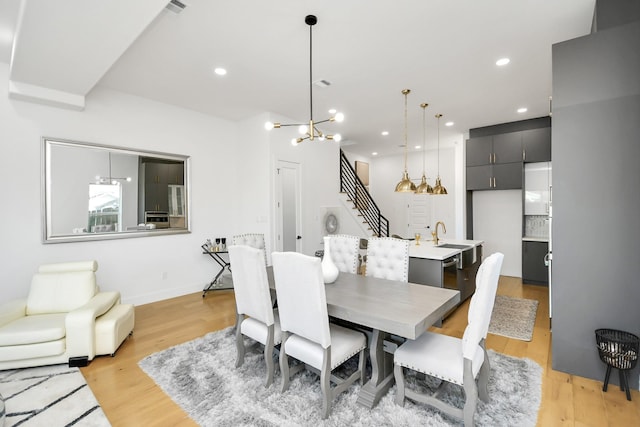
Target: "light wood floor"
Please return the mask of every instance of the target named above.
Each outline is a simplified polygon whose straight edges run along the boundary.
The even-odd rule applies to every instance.
[[[82,369],[83,374],[113,426],[193,426],[197,425],[137,366],[138,361],[148,355],[234,324],[235,306],[232,290],[209,292],[205,298],[198,293],[141,306],[135,308],[136,321],[134,335],[125,341],[114,357],[105,356],[96,358],[88,367]],[[640,392],[632,390],[632,402],[628,402],[619,387],[610,385],[608,392],[602,392],[602,382],[587,379],[552,370],[547,288],[522,284],[520,279],[502,276],[500,280],[498,294],[534,299],[540,301],[532,342],[526,342],[489,334],[486,347],[502,353],[534,360],[543,367],[542,402],[538,418],[538,426],[613,426],[640,426]],[[448,334],[460,337],[466,325],[467,302],[445,321],[442,329],[433,329]]]

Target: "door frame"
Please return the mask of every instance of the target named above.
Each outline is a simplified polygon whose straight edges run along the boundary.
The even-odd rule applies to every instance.
[[[275,187],[273,204],[274,218],[274,247],[276,251],[284,251],[283,232],[283,213],[282,209],[284,196],[282,178],[284,175],[280,173],[280,169],[290,169],[294,170],[294,177],[295,177],[293,194],[295,198],[295,237],[295,251],[300,252],[302,243],[300,238],[296,238],[301,235],[301,219],[302,215],[301,202],[301,167],[300,163],[279,159],[275,161],[274,178]]]

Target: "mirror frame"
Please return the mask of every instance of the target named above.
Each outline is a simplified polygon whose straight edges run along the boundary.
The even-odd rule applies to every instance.
[[[41,170],[41,193],[42,243],[65,243],[145,237],[191,233],[190,178],[190,156],[160,152],[127,148],[48,137],[42,137]],[[181,161],[184,165],[185,212],[185,228],[166,229],[125,230],[116,232],[68,234],[53,234],[52,223],[52,178],[51,149],[56,146],[65,146],[102,150],[113,153],[137,155],[143,157],[149,157],[167,160]]]

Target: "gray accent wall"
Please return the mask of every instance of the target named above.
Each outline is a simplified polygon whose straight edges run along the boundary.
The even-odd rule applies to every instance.
[[[552,364],[553,369],[602,381],[605,373],[605,366],[598,357],[594,331],[598,328],[619,329],[640,335],[640,21],[610,27],[587,36],[553,45],[553,84],[552,153],[554,168],[553,175]],[[630,387],[637,389],[639,370],[637,366],[630,374]],[[618,376],[614,371],[610,382],[618,385]],[[618,388],[609,387],[609,393],[619,392]],[[613,19],[609,13],[607,23]]]

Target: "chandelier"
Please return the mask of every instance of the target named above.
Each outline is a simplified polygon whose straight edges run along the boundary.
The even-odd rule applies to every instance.
[[[321,121],[314,121],[313,116],[313,89],[312,42],[312,28],[317,22],[317,17],[313,15],[306,15],[305,22],[309,27],[309,88],[310,110],[310,118],[307,124],[287,124],[267,122],[264,129],[270,130],[274,128],[278,128],[292,126],[297,126],[300,132],[303,136],[292,139],[291,144],[295,145],[305,140],[312,141],[317,138],[322,141],[326,139],[341,142],[341,135],[337,134],[333,135],[329,134],[325,134],[316,127],[316,125],[328,122],[342,122],[345,116],[341,113],[337,113],[329,118]]]
[[[404,171],[403,176],[400,182],[396,185],[395,192],[401,192],[406,193],[411,192],[415,192],[416,188],[415,184],[410,180],[408,175],[407,168],[407,152],[408,148],[407,135],[407,97],[410,92],[410,89],[403,89],[402,92],[405,98],[404,103]]]

